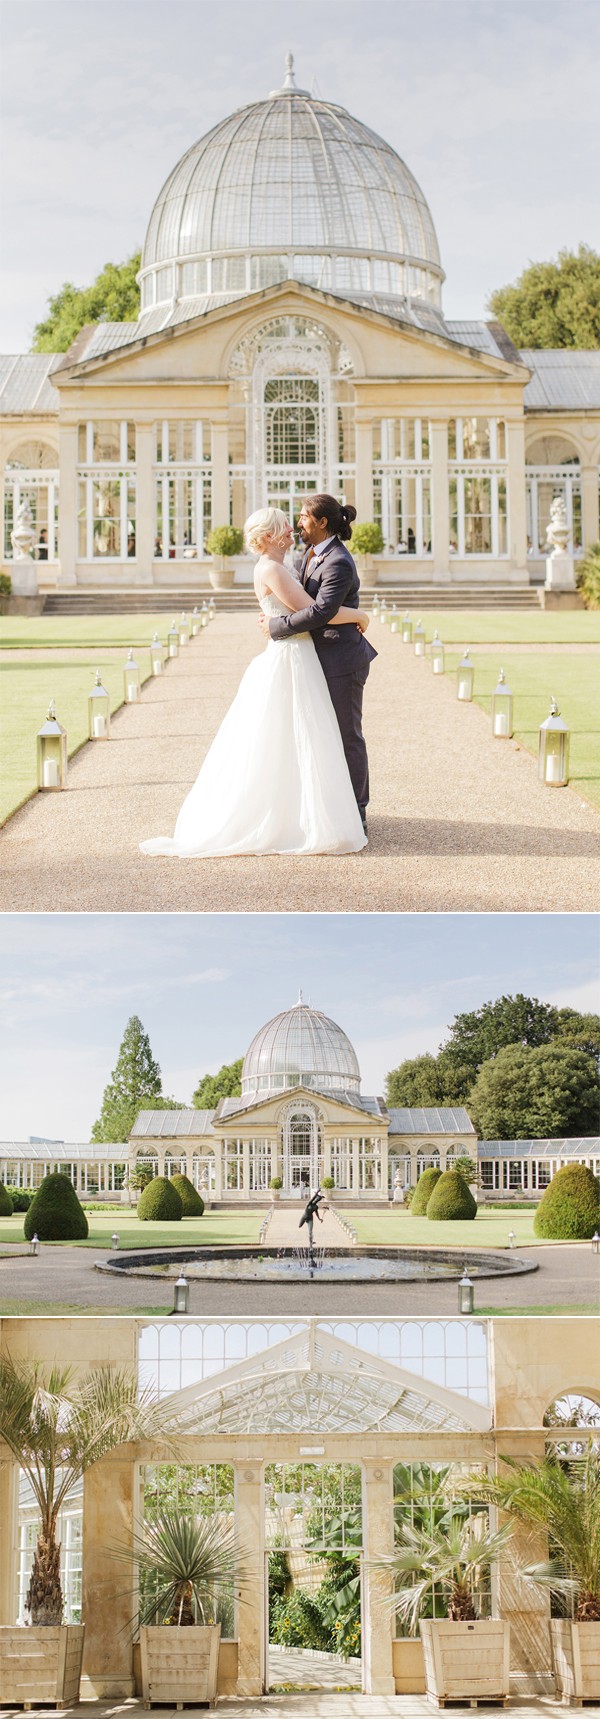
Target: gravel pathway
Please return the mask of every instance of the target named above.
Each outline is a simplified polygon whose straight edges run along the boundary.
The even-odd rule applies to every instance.
[[[371,672],[366,694],[365,725],[373,773],[369,847],[359,855],[339,857],[272,857],[184,861],[146,858],[138,853],[138,843],[147,836],[172,833],[177,812],[248,662],[261,648],[255,617],[242,612],[221,616],[171,664],[165,677],[147,682],[140,703],[116,714],[111,744],[85,747],[71,763],[67,794],[37,797],[18,812],[0,835],[0,907],[5,911],[257,911],[394,911],[587,911],[600,893],[600,819],[571,789],[553,792],[538,784],[535,761],[514,743],[492,742],[488,718],[474,705],[458,705],[452,682],[437,676],[384,628],[372,628],[380,655]]]
[[[277,1203],[274,1204],[265,1240],[268,1247],[302,1247],[307,1245],[307,1234],[305,1226],[301,1231],[299,1226],[302,1207],[302,1201],[295,1208],[283,1207]],[[323,1214],[321,1221],[315,1220],[313,1231],[314,1246],[318,1248],[325,1247],[348,1247],[354,1245],[353,1240],[341,1223],[334,1209],[330,1206]]]

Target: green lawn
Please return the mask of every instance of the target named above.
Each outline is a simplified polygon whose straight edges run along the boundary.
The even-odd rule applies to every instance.
[[[567,653],[555,653],[512,655],[509,650],[493,654],[484,654],[475,656],[474,699],[489,717],[492,691],[497,683],[499,667],[503,667],[514,698],[514,739],[537,758],[539,727],[550,711],[550,697],[554,696],[571,735],[569,772],[571,785],[594,804],[600,806],[600,661],[595,655],[571,655]],[[446,656],[447,673],[453,681],[460,656],[450,651]]]
[[[387,1245],[432,1245],[457,1247],[463,1251],[467,1248],[507,1247],[509,1230],[514,1230],[517,1246],[546,1245],[533,1235],[533,1212],[490,1213],[481,1206],[475,1220],[442,1223],[411,1216],[408,1210],[374,1211],[363,1210],[359,1214],[347,1209],[343,1214],[354,1227],[360,1244]]]
[[[88,1213],[89,1237],[85,1242],[49,1243],[43,1245],[56,1246],[104,1247],[110,1251],[112,1233],[119,1233],[121,1249],[145,1247],[152,1248],[172,1246],[258,1243],[261,1224],[265,1214],[264,1210],[238,1214],[225,1211],[207,1212],[202,1219],[186,1219],[176,1223],[153,1222],[141,1222],[133,1211],[123,1210],[123,1214]],[[24,1214],[13,1214],[12,1218],[0,1219],[0,1244],[23,1244]]]
[[[182,612],[175,607],[172,614],[165,611],[153,614],[137,613],[108,616],[41,616],[29,618],[20,616],[0,616],[0,650],[24,649],[50,650],[60,648],[98,649],[103,647],[120,648],[141,647],[150,643],[156,631],[164,644],[173,618]]]
[[[399,614],[409,613],[413,622],[421,618],[429,642],[436,628],[445,644],[473,644],[500,643],[549,645],[553,644],[600,643],[600,611],[572,610],[554,612],[507,610],[424,610],[420,613],[416,608],[405,609],[400,602],[397,606]],[[376,644],[377,631],[381,629],[381,623],[372,621],[368,634]],[[397,635],[393,641],[400,651],[408,649]]]
[[[109,694],[112,713],[123,704],[123,669],[126,652],[121,662],[107,659],[98,651],[93,655],[83,651],[77,661],[53,663],[52,658],[42,654],[39,661],[24,663],[4,660],[1,671],[2,679],[1,728],[4,759],[0,784],[0,823],[4,822],[37,788],[36,735],[45,718],[50,700],[54,698],[58,720],[67,731],[69,757],[88,739],[88,695],[94,683],[96,669],[100,670],[102,682]],[[141,680],[148,680],[150,673],[150,661],[148,651],[136,651]]]
[[[100,1317],[104,1318],[116,1316],[129,1317],[139,1316],[150,1317],[168,1317],[172,1312],[172,1305],[168,1304],[152,1306],[92,1306],[62,1302],[4,1299],[0,1297],[0,1317],[66,1317],[71,1316]]]

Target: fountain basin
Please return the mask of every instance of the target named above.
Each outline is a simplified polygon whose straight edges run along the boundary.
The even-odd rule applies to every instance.
[[[512,1251],[393,1247],[355,1247],[349,1248],[328,1248],[309,1255],[308,1250],[237,1247],[187,1247],[117,1253],[96,1266],[97,1270],[165,1280],[175,1279],[184,1267],[187,1279],[266,1282],[303,1282],[309,1280],[324,1282],[438,1281],[459,1280],[465,1268],[473,1280],[523,1275],[538,1270],[537,1263],[522,1259]]]

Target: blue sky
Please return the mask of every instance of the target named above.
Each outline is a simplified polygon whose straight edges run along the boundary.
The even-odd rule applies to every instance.
[[[83,1141],[96,1117],[128,1016],[139,1013],[162,1069],[164,1090],[186,1102],[200,1074],[244,1053],[255,1032],[269,1018],[295,1001],[299,992],[343,1027],[357,1050],[365,1092],[382,1092],[386,1071],[407,1056],[436,1050],[453,1015],[501,995],[521,991],[548,1001],[589,1010],[600,1008],[600,921],[596,916],[324,915],[108,915],[0,915],[0,992],[4,1022],[1,1054],[2,1138],[27,1139],[30,1134]]]
[[[260,98],[281,81],[285,50],[295,51],[299,83],[348,108],[390,141],[414,172],[431,206],[447,277],[444,304],[449,317],[482,316],[489,290],[515,278],[528,261],[556,255],[560,247],[599,242],[598,187],[600,6],[592,0],[302,0],[149,0],[5,0],[0,10],[3,35],[3,156],[9,164],[3,188],[2,351],[25,351],[49,296],[68,278],[87,285],[106,260],[121,260],[141,242],[152,206],[164,179],[189,145],[234,108]]]

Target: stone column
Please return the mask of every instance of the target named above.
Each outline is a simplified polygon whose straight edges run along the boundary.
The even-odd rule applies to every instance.
[[[599,474],[598,465],[582,465],[581,470],[582,530],[583,545],[586,550],[592,543],[597,542],[600,537],[599,506]]]
[[[18,1465],[5,1446],[0,1461],[0,1521],[2,1525],[3,1552],[0,1561],[0,1626],[13,1626],[16,1621],[18,1597],[17,1583],[18,1527],[18,1496],[19,1474]]]
[[[133,1566],[118,1563],[109,1551],[114,1544],[131,1544],[134,1530],[136,1465],[125,1446],[87,1471],[84,1477],[82,1586],[82,1611],[86,1626],[83,1694],[99,1699],[123,1698],[134,1694],[132,1633],[126,1628],[135,1613],[135,1574]]]
[[[242,1151],[243,1173],[242,1177],[243,1191],[243,1195],[245,1200],[249,1198],[251,1193],[250,1180],[250,1144],[249,1140],[242,1140]]]
[[[392,1615],[386,1602],[392,1591],[392,1577],[388,1571],[373,1567],[373,1562],[391,1552],[393,1547],[393,1507],[392,1464],[366,1461],[363,1470],[363,1535],[364,1551],[363,1662],[366,1693],[374,1695],[395,1695],[395,1682],[393,1670]]]
[[[229,435],[227,422],[212,422],[211,427],[211,456],[212,468],[211,491],[211,525],[213,529],[218,526],[229,524],[230,512],[229,483]]]
[[[223,1193],[223,1164],[224,1142],[217,1138],[214,1151],[215,1161],[215,1183],[214,1196],[216,1201],[221,1201]]]
[[[512,1518],[512,1535],[498,1561],[497,1578],[498,1611],[501,1618],[510,1623],[510,1655],[511,1693],[517,1696],[548,1695],[553,1693],[549,1632],[550,1596],[548,1591],[526,1581],[521,1574],[525,1566],[548,1559],[548,1544],[546,1535]],[[531,1457],[538,1463],[544,1459],[545,1440],[542,1434],[528,1439],[526,1448],[520,1441],[514,1452],[520,1461]],[[502,1437],[502,1452],[510,1456],[510,1435]],[[502,1514],[499,1523],[507,1519]]]
[[[156,530],[155,481],[153,472],[154,458],[154,427],[152,423],[137,423],[136,428],[136,556],[131,568],[137,583],[152,585],[152,568]]]
[[[323,1137],[323,1164],[322,1173],[324,1177],[331,1177],[332,1172],[331,1168],[332,1156],[332,1142],[330,1137],[326,1131]]]
[[[373,425],[371,421],[364,421],[357,417],[355,428],[356,486],[356,507],[359,522],[373,521]]]
[[[448,423],[432,420],[430,424],[431,490],[431,509],[433,572],[435,583],[449,583],[451,578],[449,553],[450,525],[448,461]]]
[[[235,1484],[235,1513],[236,1529],[244,1570],[245,1580],[239,1591],[237,1622],[238,1648],[238,1681],[236,1693],[238,1697],[255,1697],[263,1694],[265,1682],[264,1648],[265,1642],[265,1572],[264,1537],[264,1497],[262,1469],[260,1463],[252,1461],[234,1462]]]
[[[507,454],[508,555],[511,569],[527,573],[527,530],[526,509],[525,438],[524,419],[506,422]]]
[[[357,1198],[359,1197],[360,1187],[360,1142],[358,1136],[354,1136],[351,1143],[352,1151],[352,1194]]]
[[[59,429],[60,502],[58,540],[60,567],[57,583],[60,587],[77,585],[76,564],[78,557],[78,504],[77,481],[78,447],[78,426],[62,424]]]

